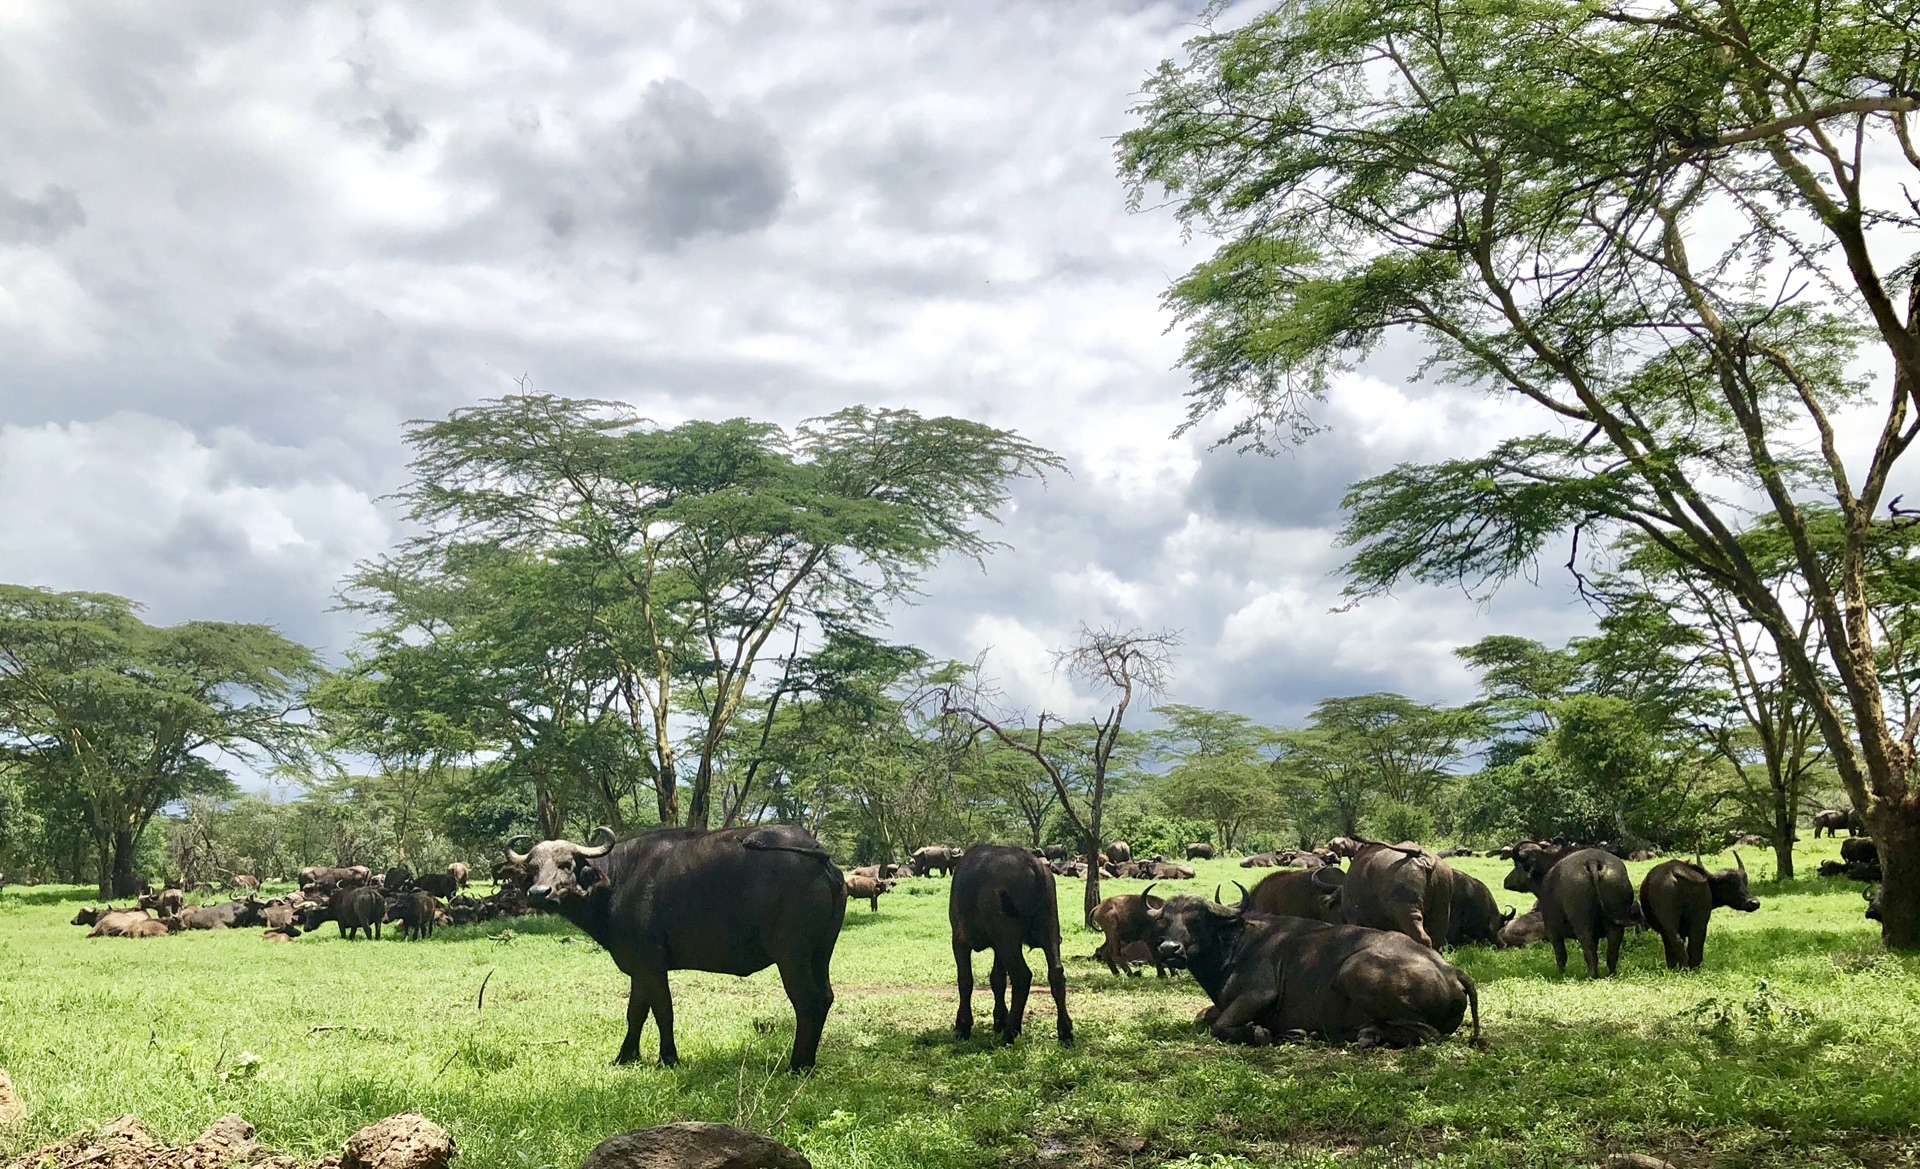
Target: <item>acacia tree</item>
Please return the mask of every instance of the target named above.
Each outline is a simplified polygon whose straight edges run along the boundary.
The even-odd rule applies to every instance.
[[[1399,468],[1357,484],[1346,498],[1349,593],[1371,597],[1405,580],[1483,585],[1525,570],[1555,539],[1636,530],[1728,595],[1764,631],[1811,710],[1836,771],[1881,849],[1883,938],[1890,947],[1920,948],[1920,791],[1912,780],[1915,726],[1888,717],[1867,580],[1868,552],[1888,518],[1888,485],[1920,432],[1920,290],[1909,254],[1920,220],[1897,179],[1920,168],[1911,116],[1920,108],[1920,43],[1904,7],[1860,0],[1811,5],[1763,0],[1567,4],[1534,0],[1336,0],[1282,5],[1230,31],[1206,31],[1148,81],[1141,126],[1122,137],[1119,160],[1138,197],[1165,190],[1182,220],[1227,241],[1167,293],[1189,332],[1184,361],[1194,378],[1188,424],[1243,403],[1228,440],[1268,447],[1312,432],[1314,402],[1339,386],[1337,375],[1389,334],[1409,332],[1429,345],[1432,369],[1530,411],[1543,428],[1471,458]],[[1821,634],[1808,641],[1740,542],[1755,513],[1778,521]],[[1815,502],[1839,515],[1838,559],[1831,573],[1810,532],[1807,510]],[[1842,438],[1846,412],[1868,421],[1863,445]]]
[[[804,628],[859,628],[875,619],[886,602],[910,591],[923,571],[949,552],[981,558],[994,545],[978,529],[996,520],[1014,479],[1059,468],[1058,458],[1012,433],[957,418],[926,418],[911,411],[850,408],[786,430],[743,419],[655,427],[623,404],[522,393],[410,425],[414,478],[400,494],[421,534],[398,553],[361,570],[349,592],[381,594],[397,578],[432,584],[475,549],[518,557],[534,571],[569,564],[577,595],[591,600],[590,635],[568,645],[591,651],[598,673],[584,688],[590,721],[611,710],[626,719],[655,796],[658,821],[707,827],[712,815],[716,770],[774,636]]]
[[[1277,813],[1279,800],[1269,765],[1279,740],[1275,732],[1240,714],[1169,703],[1154,709],[1166,722],[1148,737],[1155,754],[1172,765],[1158,783],[1163,801],[1171,812],[1211,823],[1214,836],[1222,850],[1233,850],[1246,828]]]
[[[126,897],[136,889],[135,858],[145,832],[160,809],[189,795],[225,793],[232,781],[212,756],[219,751],[260,764],[293,763],[307,752],[309,728],[298,716],[307,689],[323,675],[314,654],[267,626],[209,621],[155,628],[138,618],[135,603],[117,596],[0,585],[0,746],[51,806],[81,808],[94,849],[101,897]]]
[[[1179,636],[1168,629],[1152,633],[1108,627],[1096,629],[1083,625],[1075,645],[1055,653],[1053,662],[1071,678],[1094,687],[1109,704],[1106,713],[1088,722],[1082,734],[1074,734],[1074,726],[1047,708],[1033,716],[996,714],[982,689],[951,684],[940,692],[943,712],[964,717],[1005,747],[1028,756],[1046,773],[1063,814],[1083,841],[1087,875],[1084,908],[1085,925],[1093,929],[1093,913],[1099,902],[1102,833],[1111,768],[1123,738],[1125,718],[1134,701],[1165,690]]]

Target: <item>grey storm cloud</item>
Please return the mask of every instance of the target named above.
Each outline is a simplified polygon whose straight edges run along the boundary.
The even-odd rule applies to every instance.
[[[670,247],[706,234],[735,235],[763,228],[774,222],[792,187],[792,174],[780,140],[763,120],[748,112],[719,112],[701,92],[685,82],[670,79],[651,83],[634,113],[619,127],[622,153],[615,176],[622,193],[617,212],[653,246]]]
[[[11,0],[25,15],[0,42],[0,397],[0,558],[11,581],[127,593],[164,622],[199,617],[268,621],[337,655],[351,645],[353,617],[330,609],[342,576],[404,535],[389,494],[407,480],[404,424],[515,390],[524,374],[542,392],[626,400],[654,420],[746,416],[789,424],[854,403],[966,416],[1016,430],[1067,458],[1073,475],[1019,487],[986,563],[944,562],[893,616],[896,633],[944,659],[987,655],[1011,698],[1055,687],[1045,656],[1086,620],[1184,631],[1173,699],[1293,719],[1323,695],[1393,688],[1424,698],[1461,698],[1472,689],[1451,649],[1494,630],[1561,639],[1591,621],[1548,571],[1483,605],[1454,591],[1416,590],[1339,613],[1338,501],[1347,484],[1395,465],[1476,451],[1502,425],[1471,392],[1420,383],[1418,347],[1383,345],[1359,386],[1329,402],[1326,431],[1291,456],[1245,458],[1172,437],[1186,386],[1159,293],[1209,249],[1161,213],[1129,214],[1110,151],[1144,76],[1180,49],[1204,0],[901,0],[828,9],[807,0],[680,6],[572,0],[541,6],[372,6],[338,0],[274,7],[187,0],[164,9]]]
[[[42,244],[49,243],[86,224],[86,215],[75,191],[49,183],[36,198],[23,198],[0,188],[0,243],[19,243]]]

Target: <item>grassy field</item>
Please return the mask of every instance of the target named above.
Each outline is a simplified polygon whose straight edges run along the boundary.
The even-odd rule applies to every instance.
[[[90,940],[68,922],[86,890],[9,888],[0,893],[0,1062],[32,1110],[26,1122],[0,1131],[1,1156],[132,1111],[163,1137],[186,1140],[227,1110],[246,1115],[269,1145],[306,1156],[334,1152],[357,1127],[398,1111],[416,1109],[452,1130],[468,1166],[574,1166],[606,1135],[683,1118],[757,1127],[804,1151],[820,1169],[917,1166],[1531,1166],[1590,1164],[1610,1151],[1652,1152],[1683,1166],[1909,1165],[1920,1159],[1920,960],[1880,952],[1856,885],[1836,880],[1758,881],[1759,913],[1717,913],[1702,972],[1667,973],[1656,935],[1630,936],[1617,981],[1556,977],[1549,949],[1454,954],[1479,983],[1490,1047],[1476,1051],[1459,1042],[1405,1052],[1223,1047],[1191,1025],[1205,999],[1188,978],[1117,980],[1089,957],[1099,936],[1077,928],[1081,884],[1061,881],[1075,1049],[1054,1043],[1042,979],[1019,1045],[992,1047],[983,954],[973,1042],[955,1045],[945,879],[906,882],[873,913],[851,906],[833,969],[838,996],[815,1075],[798,1081],[775,1071],[791,1040],[792,1018],[772,970],[749,978],[674,974],[681,1067],[609,1066],[622,1034],[625,985],[607,956],[555,918],[442,931],[430,942],[343,943],[331,928],[287,947],[265,944],[256,930],[142,941]],[[1193,891],[1248,874],[1223,860],[1203,865]],[[1499,895],[1504,861],[1462,860]],[[1837,846],[1803,843],[1805,870]]]

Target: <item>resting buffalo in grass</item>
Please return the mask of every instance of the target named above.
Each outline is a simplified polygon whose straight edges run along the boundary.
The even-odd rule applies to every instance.
[[[1473,1042],[1480,1040],[1477,992],[1473,981],[1430,949],[1398,933],[1289,917],[1268,917],[1218,905],[1196,896],[1177,896],[1153,914],[1161,957],[1170,965],[1188,969],[1214,1004],[1202,1017],[1218,1040],[1261,1045],[1276,1039],[1299,1039],[1316,1036],[1335,1042],[1402,1047],[1436,1041],[1455,1032],[1471,1010]]]
[[[1841,842],[1841,857],[1844,864],[1844,874],[1850,879],[1874,883],[1882,880],[1881,862],[1877,847],[1869,837],[1850,838]]]
[[[793,827],[764,826],[710,831],[693,828],[661,828],[618,843],[604,827],[594,835],[603,842],[585,846],[565,840],[538,842],[525,854],[507,854],[534,874],[527,898],[536,908],[562,914],[601,944],[631,981],[627,1032],[614,1062],[634,1063],[649,1013],[659,1027],[661,1063],[678,1063],[668,972],[685,969],[746,976],[775,965],[797,1018],[789,1069],[798,1073],[814,1066],[823,1027],[834,1000],[829,967],[846,912],[847,892],[843,876],[811,834]]]
[[[159,917],[169,917],[177,914],[184,905],[184,893],[182,889],[170,887],[143,895],[138,899],[140,907],[154,911]]]
[[[1412,844],[1390,845],[1369,841],[1355,851],[1341,898],[1345,923],[1401,933],[1436,950],[1448,940],[1452,912],[1454,869],[1432,853]]]
[[[1452,906],[1446,938],[1448,946],[1483,945],[1499,945],[1501,931],[1515,919],[1515,910],[1507,910],[1503,915],[1491,892],[1485,884],[1471,875],[1455,870],[1452,877]]]
[[[1340,902],[1347,873],[1337,867],[1324,866],[1316,869],[1278,872],[1265,877],[1248,893],[1244,893],[1240,906],[1245,913],[1303,918],[1333,924],[1344,923]]]
[[[1673,859],[1655,866],[1642,881],[1639,895],[1640,905],[1649,926],[1661,933],[1668,969],[1696,969],[1701,966],[1710,915],[1715,908],[1728,907],[1743,912],[1756,912],[1761,903],[1751,895],[1744,863],[1736,851],[1734,855],[1738,868],[1710,872],[1698,863]]]
[[[97,916],[87,937],[111,937],[126,936],[128,930],[147,922],[154,922],[152,915],[144,909],[116,910],[108,909]]]
[[[1528,843],[1516,849],[1513,871],[1506,880],[1506,888],[1518,891],[1532,890],[1538,896],[1546,939],[1553,947],[1559,972],[1565,974],[1567,957],[1566,938],[1578,940],[1590,977],[1598,979],[1598,938],[1606,937],[1608,975],[1617,974],[1618,958],[1625,927],[1636,919],[1633,887],[1624,863],[1617,856],[1599,849],[1584,849],[1561,856],[1557,849]]]
[[[1105,962],[1113,974],[1137,977],[1140,973],[1133,967],[1136,960],[1149,962],[1155,967],[1157,977],[1165,978],[1168,973],[1153,947],[1153,928],[1147,912],[1164,904],[1163,899],[1150,896],[1152,884],[1140,893],[1108,897],[1098,905],[1092,915],[1093,925],[1105,933],[1105,940],[1093,955]]]
[[[1278,867],[1281,862],[1278,853],[1269,851],[1252,855],[1243,859],[1240,863],[1241,868],[1269,868]]]
[[[1023,951],[1025,947],[1040,948],[1046,961],[1049,987],[1056,1006],[1058,1041],[1070,1047],[1074,1033],[1067,1009],[1064,969],[1061,960],[1057,898],[1053,874],[1043,863],[1018,847],[980,844],[968,851],[954,870],[949,909],[953,951],[957,967],[959,999],[954,1031],[961,1040],[971,1037],[973,976],[971,954],[990,949],[994,956],[990,979],[994,995],[994,1027],[1004,1043],[1012,1044],[1022,1029],[1032,974]],[[1011,982],[1011,1003],[1006,997]]]
[[[1537,899],[1533,908],[1504,925],[1499,932],[1497,942],[1501,948],[1525,948],[1545,941],[1545,930],[1542,912]]]
[[[186,930],[215,930],[244,928],[262,924],[264,920],[264,906],[256,898],[250,897],[243,900],[234,900],[216,905],[185,907],[174,917],[180,928]]]

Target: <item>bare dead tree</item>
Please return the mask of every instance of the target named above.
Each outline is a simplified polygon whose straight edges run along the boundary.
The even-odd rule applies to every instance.
[[[1064,670],[1069,678],[1094,688],[1108,703],[1106,714],[1090,721],[1091,738],[1084,740],[1061,733],[1070,723],[1052,710],[1043,709],[1030,718],[1023,713],[1002,713],[994,709],[992,692],[982,687],[949,686],[942,694],[943,711],[969,719],[978,732],[988,733],[1005,746],[1035,760],[1047,774],[1062,809],[1083,840],[1087,874],[1083,919],[1089,928],[1100,899],[1102,836],[1109,763],[1122,734],[1124,720],[1136,699],[1148,700],[1165,689],[1180,636],[1173,630],[1146,632],[1109,626],[1094,628],[1082,624],[1075,644],[1052,655],[1056,670]],[[1067,777],[1076,770],[1085,776],[1085,790],[1077,796]]]

